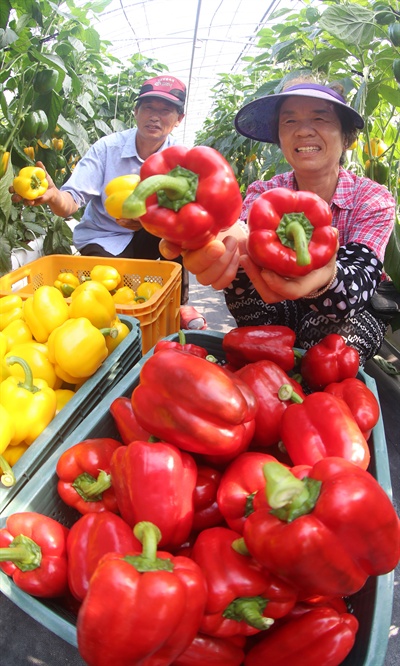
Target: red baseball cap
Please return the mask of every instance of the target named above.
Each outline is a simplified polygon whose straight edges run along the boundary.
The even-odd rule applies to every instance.
[[[175,104],[180,107],[184,105],[186,97],[186,86],[178,79],[169,75],[162,75],[150,79],[144,82],[139,92],[138,99],[141,99],[147,97],[159,97],[167,100]]]

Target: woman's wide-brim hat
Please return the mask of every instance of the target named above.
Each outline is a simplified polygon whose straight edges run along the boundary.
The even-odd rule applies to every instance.
[[[234,124],[237,131],[241,134],[254,140],[269,143],[278,143],[277,133],[278,121],[278,107],[286,97],[308,97],[321,99],[333,103],[337,106],[342,108],[357,129],[362,129],[364,125],[364,120],[353,108],[349,106],[341,95],[331,88],[317,84],[307,83],[294,85],[277,94],[261,97],[249,103],[240,109],[235,118]]]

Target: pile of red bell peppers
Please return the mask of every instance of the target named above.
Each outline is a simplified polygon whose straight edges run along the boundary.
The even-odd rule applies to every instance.
[[[301,356],[294,348],[295,334],[285,327],[234,328],[223,338],[224,365],[197,345],[159,345],[142,366],[139,382],[131,394],[114,400],[109,411],[119,437],[83,440],[61,454],[56,468],[60,498],[77,512],[77,521],[68,529],[54,519],[34,512],[11,515],[0,533],[0,568],[30,595],[57,598],[77,612],[78,648],[88,666],[189,666],[207,663],[212,666],[338,666],[351,652],[359,625],[347,602],[371,577],[391,572],[400,560],[400,522],[389,497],[368,470],[370,455],[368,439],[379,417],[379,405],[372,391],[358,377],[358,355],[337,336],[330,336]]]

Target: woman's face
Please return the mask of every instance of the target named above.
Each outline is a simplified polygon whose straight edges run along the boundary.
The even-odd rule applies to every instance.
[[[279,114],[279,134],[280,146],[287,161],[297,173],[304,175],[338,170],[340,158],[345,147],[344,142],[344,137],[340,121],[334,109],[334,104],[324,100],[308,97],[297,97],[293,96],[286,99],[281,106]]]

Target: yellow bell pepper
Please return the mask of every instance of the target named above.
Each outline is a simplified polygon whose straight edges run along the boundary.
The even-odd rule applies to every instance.
[[[144,302],[148,300],[158,291],[163,287],[157,282],[144,282],[140,284],[136,291],[136,295],[135,302]]]
[[[52,137],[52,143],[54,150],[59,151],[61,151],[62,150],[64,146],[64,142],[63,139],[54,137],[53,139]]]
[[[9,445],[3,453],[2,458],[12,467],[18,461],[25,451],[29,448],[28,445],[23,442],[15,446]],[[2,466],[0,460],[0,468],[3,472]]]
[[[58,379],[53,365],[50,361],[48,355],[48,348],[46,344],[30,341],[30,342],[14,345],[12,349],[5,355],[5,363],[12,356],[16,356],[24,359],[30,366],[34,379],[41,379],[46,381],[50,388],[54,389],[57,383]],[[10,375],[23,381],[25,374],[23,369],[19,364],[15,364],[9,367]]]
[[[10,376],[1,383],[0,402],[6,409],[12,418],[15,426],[15,432],[10,442],[11,445],[17,445],[24,441],[28,446],[37,438],[54,417],[56,410],[56,398],[55,393],[44,380],[33,378],[31,369],[26,361],[16,356],[10,356],[7,360],[7,365],[11,366],[16,363],[21,364],[25,373],[25,378],[22,382],[17,377]]]
[[[0,298],[0,331],[4,330],[5,327],[13,321],[23,318],[23,303],[22,298],[15,294],[11,294]]]
[[[4,485],[9,486],[14,485],[16,481],[6,457],[5,458],[4,453],[8,448],[15,434],[15,425],[12,416],[4,406],[0,404],[0,420],[1,424],[0,435],[0,467],[2,471],[1,481]]]
[[[35,150],[33,146],[29,146],[23,148],[24,153],[28,156],[27,157],[33,161],[35,160]]]
[[[136,295],[133,289],[127,286],[123,286],[116,290],[113,294],[113,299],[115,303],[120,305],[129,304],[133,305],[135,303],[135,299]]]
[[[112,296],[106,287],[101,283],[94,281],[88,281],[83,283],[72,292],[69,313],[70,318],[87,318],[96,327],[100,329],[110,327],[116,316],[116,308]]]
[[[25,321],[21,319],[18,319],[13,321],[4,328],[2,332],[6,338],[7,348],[8,352],[14,345],[32,341],[32,334],[28,326]]]
[[[94,374],[108,355],[108,351],[104,336],[110,332],[109,328],[102,331],[92,324],[88,318],[80,317],[74,319],[70,319],[53,331],[48,340],[49,358],[55,367],[56,374],[68,384],[78,384],[81,378],[87,378]]]
[[[57,277],[55,281],[53,286],[57,288],[61,292],[64,297],[69,297],[76,287],[80,286],[80,279],[70,272],[61,272]]]
[[[33,295],[26,300],[23,307],[23,316],[30,329],[35,340],[42,343],[47,342],[49,336],[52,331],[66,321],[69,316],[69,307],[61,293],[56,287],[44,285],[38,288]]]
[[[0,152],[0,178],[4,175],[7,170],[9,161],[10,153],[10,152],[6,151],[8,152]]]
[[[93,267],[90,273],[91,280],[98,282],[104,285],[110,292],[117,288],[121,281],[121,277],[117,269],[112,266],[104,265],[97,265]]]
[[[104,206],[108,214],[115,219],[123,218],[122,209],[123,204],[136,188],[140,181],[139,175],[135,174],[130,174],[122,176],[116,177],[107,184],[104,191],[107,197],[104,202]]]
[[[8,368],[5,363],[5,355],[7,352],[7,339],[3,332],[0,332],[0,383],[10,375]]]
[[[58,414],[65,405],[74,397],[75,393],[76,392],[70,389],[58,389],[55,391],[56,395],[57,403],[56,414]]]
[[[34,200],[42,196],[48,190],[48,183],[44,169],[34,166],[29,166],[21,169],[17,177],[14,178],[13,183],[13,187],[16,193],[27,200]]]
[[[125,339],[130,332],[129,327],[124,323],[119,320],[117,317],[112,324],[112,329],[116,329],[117,333],[118,334],[114,336],[108,335],[105,338],[105,340],[109,355],[115,349],[116,349],[121,342]]]

